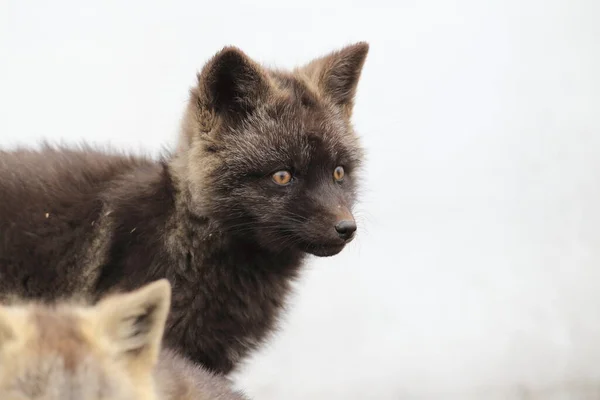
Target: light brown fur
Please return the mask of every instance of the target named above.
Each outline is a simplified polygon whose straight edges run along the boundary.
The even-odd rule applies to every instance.
[[[147,285],[133,292],[111,296],[92,306],[63,302],[52,305],[32,302],[20,305],[0,306],[0,400],[199,400],[242,400],[243,396],[230,392],[228,380],[212,375],[171,351],[161,349],[161,341],[170,304],[171,290],[169,282],[163,279]]]

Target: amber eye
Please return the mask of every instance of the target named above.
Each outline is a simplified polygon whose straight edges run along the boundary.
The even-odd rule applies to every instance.
[[[273,181],[277,184],[282,186],[286,185],[290,183],[292,179],[292,175],[289,171],[285,170],[281,170],[274,173],[272,176]]]
[[[335,168],[333,175],[335,181],[338,182],[342,181],[344,177],[345,171],[344,173],[344,168],[340,166],[339,166]]]

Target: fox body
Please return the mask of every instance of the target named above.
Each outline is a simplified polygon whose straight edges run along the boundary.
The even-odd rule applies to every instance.
[[[46,145],[37,150],[21,148],[13,151],[0,151],[0,295],[50,300],[82,295],[98,299],[108,293],[132,290],[157,279],[167,278],[173,286],[172,310],[167,321],[165,339],[170,346],[213,371],[228,373],[244,355],[264,341],[275,326],[291,285],[306,255],[331,256],[340,252],[353,237],[357,228],[351,211],[355,203],[363,151],[351,123],[355,92],[369,45],[361,42],[323,56],[291,71],[272,70],[258,64],[237,48],[225,48],[210,59],[200,72],[184,114],[177,149],[157,160],[85,147],[69,148]]]
[[[51,305],[36,302],[0,306],[0,398],[4,400],[237,400],[244,400],[245,396],[230,389],[228,381],[223,376],[216,376],[169,350],[162,350],[160,345],[170,301],[170,284],[164,279],[149,284],[133,292],[111,296],[92,306],[79,305],[71,302],[61,302]]]

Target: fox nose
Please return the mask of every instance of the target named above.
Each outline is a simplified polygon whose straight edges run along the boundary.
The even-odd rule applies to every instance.
[[[335,228],[340,238],[341,238],[347,241],[353,237],[355,232],[357,228],[355,221],[351,220],[342,220],[335,225]]]

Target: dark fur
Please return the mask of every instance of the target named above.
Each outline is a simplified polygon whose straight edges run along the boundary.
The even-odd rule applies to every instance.
[[[173,300],[166,333],[166,342],[212,370],[227,373],[245,354],[261,343],[272,329],[305,254],[329,256],[340,252],[346,243],[335,233],[334,224],[341,219],[350,219],[356,195],[356,174],[363,154],[350,122],[355,91],[369,46],[360,42],[292,71],[275,71],[259,66],[238,49],[227,47],[209,61],[198,76],[198,86],[192,90],[177,151],[159,161],[84,148],[72,149],[45,147],[40,151],[22,150],[0,153],[0,294],[49,300],[75,295],[99,297],[107,292],[130,290],[162,277],[168,278],[173,286]],[[277,186],[270,178],[273,171],[291,169],[296,179],[288,186]],[[347,171],[343,183],[333,182],[332,172],[340,164]]]

